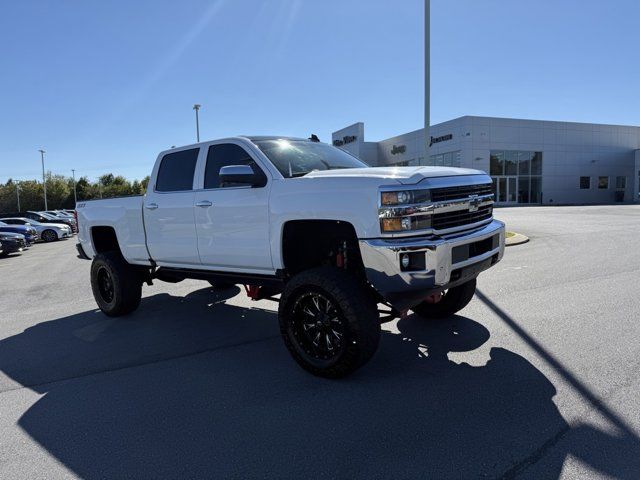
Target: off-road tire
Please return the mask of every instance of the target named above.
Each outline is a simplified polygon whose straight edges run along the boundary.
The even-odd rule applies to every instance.
[[[472,299],[475,293],[476,287],[476,278],[454,288],[448,289],[440,301],[436,303],[431,303],[423,302],[411,309],[418,315],[426,319],[441,319],[449,317],[453,315],[465,307]]]
[[[327,378],[341,378],[353,372],[366,363],[376,352],[380,337],[380,326],[379,315],[374,297],[364,284],[351,274],[333,267],[321,267],[299,273],[287,283],[281,297],[278,310],[280,329],[284,343],[295,360],[301,367],[314,375]],[[337,340],[340,346],[332,357],[320,359],[305,350],[304,341],[309,342],[311,336],[301,339],[301,335],[309,335],[308,330],[301,333],[300,326],[303,318],[298,309],[301,301],[313,300],[314,296],[328,300],[332,305],[324,318],[333,317],[331,321],[337,321],[343,337],[331,337],[333,341]]]
[[[119,252],[112,251],[99,254],[94,257],[91,267],[91,286],[96,303],[102,312],[111,317],[116,317],[128,314],[137,309],[141,301],[143,279],[142,270],[138,267],[128,264]]]

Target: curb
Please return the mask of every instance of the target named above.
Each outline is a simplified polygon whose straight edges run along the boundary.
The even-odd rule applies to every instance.
[[[530,240],[527,236],[517,233],[513,232],[510,233],[514,233],[514,235],[505,239],[505,246],[511,246],[518,245],[526,243]]]

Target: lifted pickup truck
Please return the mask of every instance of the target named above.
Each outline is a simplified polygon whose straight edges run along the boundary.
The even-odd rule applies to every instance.
[[[173,283],[188,278],[206,280],[219,289],[242,283],[252,300],[279,297],[279,324],[285,344],[298,364],[313,374],[328,377],[343,377],[366,363],[376,351],[380,335],[379,302],[388,305],[395,316],[411,309],[426,320],[450,316],[469,303],[475,292],[477,275],[499,261],[504,253],[505,225],[491,217],[494,199],[490,177],[477,170],[436,167],[370,167],[341,149],[320,142],[314,137],[307,139],[276,137],[235,137],[172,149],[159,153],[145,196],[78,202],[79,256],[92,260],[91,285],[97,305],[109,317],[132,313],[140,303],[142,285],[156,279]]]

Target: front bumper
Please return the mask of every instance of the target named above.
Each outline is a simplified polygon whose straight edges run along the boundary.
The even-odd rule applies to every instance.
[[[360,240],[360,249],[368,280],[384,299],[400,310],[413,307],[430,295],[469,281],[499,261],[504,254],[505,236],[505,228],[502,222],[494,220],[490,223],[475,230],[440,236],[435,235],[416,238],[404,238]],[[424,270],[403,271],[401,264],[402,254],[425,255]]]
[[[27,247],[26,241],[18,240],[3,240],[2,245],[3,255],[7,255],[13,253],[19,253],[24,251]]]

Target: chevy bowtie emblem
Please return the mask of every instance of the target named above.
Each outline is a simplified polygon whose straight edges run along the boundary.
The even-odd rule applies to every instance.
[[[469,198],[469,212],[477,212],[480,204],[480,200],[477,195],[470,195]]]

